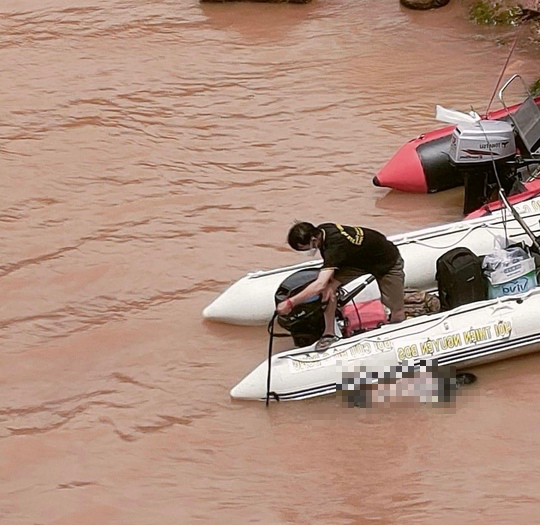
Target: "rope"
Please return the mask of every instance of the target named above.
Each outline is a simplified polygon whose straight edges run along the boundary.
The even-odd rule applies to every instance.
[[[426,242],[418,241],[409,241],[420,246],[425,246],[423,247],[438,249],[438,248],[445,249],[449,249],[454,247],[458,245],[474,231],[474,230],[482,228],[486,228],[488,226],[485,224],[475,225],[470,227],[464,234],[461,238],[454,242],[454,243],[443,246],[439,245],[431,245]],[[495,236],[494,234],[491,235]]]
[[[280,397],[274,392],[270,392],[271,378],[271,372],[272,356],[274,333],[274,322],[277,316],[277,311],[275,311],[270,322],[268,326],[270,335],[268,353],[268,364],[266,398],[266,406],[268,407],[271,394],[278,402]]]

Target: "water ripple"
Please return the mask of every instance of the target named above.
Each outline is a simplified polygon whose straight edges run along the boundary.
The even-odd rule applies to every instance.
[[[116,297],[100,296],[83,303],[68,304],[64,307],[46,313],[8,318],[0,321],[0,339],[7,341],[24,334],[28,345],[43,344],[48,341],[67,338],[75,334],[82,333],[110,323],[118,322],[132,317],[137,314],[153,310],[164,305],[178,301],[184,301],[196,294],[206,291],[214,291],[217,286],[225,284],[209,279],[186,288],[156,293],[148,297],[122,300]]]
[[[460,194],[401,197],[372,186],[371,177],[403,142],[441,125],[434,120],[435,103],[461,110],[485,104],[510,50],[492,42],[501,31],[468,25],[460,1],[430,12],[411,12],[390,1],[328,0],[302,5],[228,2],[214,5],[185,0],[4,0],[0,6],[1,91],[0,264],[0,416],[1,470],[0,521],[14,525],[34,523],[196,523],[272,521],[278,523],[429,522],[451,520],[453,507],[463,509],[464,521],[480,509],[486,522],[535,522],[535,421],[534,361],[530,361],[506,384],[482,376],[485,393],[452,416],[408,413],[406,418],[384,417],[371,426],[358,416],[337,419],[333,401],[263,408],[229,401],[228,388],[265,357],[268,341],[264,327],[244,328],[201,322],[201,309],[220,291],[249,270],[298,262],[286,244],[286,231],[294,219],[360,222],[392,234],[460,217]],[[507,70],[533,76],[539,61],[517,50]],[[321,425],[320,413],[327,411],[333,425]],[[480,429],[482,448],[470,437]],[[326,496],[317,504],[312,496],[322,491]],[[359,472],[364,496],[358,500]],[[306,427],[312,443],[306,448]]]

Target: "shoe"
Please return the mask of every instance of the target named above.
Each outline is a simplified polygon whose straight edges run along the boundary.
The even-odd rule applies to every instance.
[[[340,339],[340,338],[334,335],[330,334],[328,335],[323,335],[319,341],[317,343],[315,347],[315,351],[317,351],[321,352],[326,350],[334,343]]]

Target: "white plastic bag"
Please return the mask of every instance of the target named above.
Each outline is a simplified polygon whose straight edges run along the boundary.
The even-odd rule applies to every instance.
[[[530,254],[520,247],[510,247],[512,248],[501,249],[497,249],[486,255],[482,263],[482,268],[489,273],[502,268],[512,265],[529,258]]]
[[[534,260],[526,250],[520,247],[516,246],[504,249],[497,249],[486,255],[483,260],[482,265],[483,270],[492,284],[496,284],[509,281],[515,278],[528,273],[535,269]]]

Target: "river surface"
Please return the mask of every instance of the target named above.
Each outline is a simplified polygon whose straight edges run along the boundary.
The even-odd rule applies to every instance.
[[[200,4],[195,0],[2,0],[0,8],[0,429],[0,524],[5,525],[103,525],[254,524],[268,525],[469,524],[536,523],[540,504],[539,385],[540,361],[535,355],[477,369],[478,382],[464,389],[452,410],[420,407],[367,412],[344,406],[336,397],[271,405],[231,402],[228,390],[265,358],[268,341],[265,327],[241,328],[202,321],[201,310],[246,271],[300,262],[284,241],[294,219],[371,226],[389,235],[460,219],[462,189],[431,195],[408,195],[373,187],[370,180],[401,144],[420,133],[443,126],[434,119],[434,105],[484,113],[509,53],[514,32],[469,25],[460,0],[433,12],[402,10],[397,0],[317,0],[308,5]],[[517,46],[505,74],[521,73],[530,83],[539,76],[540,56]]]

